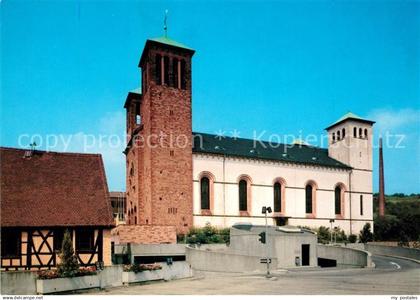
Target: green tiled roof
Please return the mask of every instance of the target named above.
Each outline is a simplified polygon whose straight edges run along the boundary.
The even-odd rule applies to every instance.
[[[268,160],[289,162],[294,163],[312,165],[318,165],[338,168],[350,169],[352,168],[328,156],[328,149],[319,148],[307,145],[297,144],[284,144],[270,143],[266,141],[257,141],[249,139],[226,137],[222,137],[215,135],[203,133],[193,133],[194,142],[193,149],[193,153],[205,153],[238,157],[250,158]]]
[[[348,112],[339,119],[336,121],[331,125],[326,128],[326,130],[327,130],[332,127],[341,123],[348,119],[357,120],[366,123],[373,124],[376,122],[364,119],[357,115],[351,112]]]
[[[193,50],[192,48],[188,47],[183,44],[173,40],[167,37],[163,36],[164,37],[153,38],[149,40],[164,44],[176,47],[183,48],[189,50]]]

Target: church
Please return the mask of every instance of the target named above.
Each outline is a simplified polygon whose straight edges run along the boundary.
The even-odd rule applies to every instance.
[[[119,229],[121,233],[125,230],[131,232],[133,242],[148,243],[147,232],[153,232],[154,241],[158,238],[160,242],[173,242],[177,234],[185,234],[191,227],[201,227],[208,224],[218,227],[230,227],[239,221],[258,225],[266,224],[261,206],[270,206],[273,210],[268,216],[269,225],[289,225],[316,228],[320,226],[339,227],[349,234],[358,234],[365,224],[373,222],[372,189],[372,127],[374,122],[349,113],[327,127],[329,145],[327,149],[315,147],[301,142],[291,144],[277,144],[240,138],[224,137],[192,131],[192,57],[196,51],[165,36],[146,41],[139,63],[141,70],[141,87],[128,93],[124,106],[126,110],[127,145],[124,152],[126,156],[126,195],[127,199],[126,224]],[[135,232],[143,237],[139,240],[135,238]]]

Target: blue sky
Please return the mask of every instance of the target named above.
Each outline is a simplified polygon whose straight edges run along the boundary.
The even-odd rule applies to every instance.
[[[14,147],[29,143],[31,138],[37,139],[40,149],[95,152],[101,152],[104,157],[109,187],[113,190],[125,190],[125,159],[122,153],[124,146],[115,141],[125,133],[125,117],[123,106],[127,92],[139,86],[140,78],[137,64],[146,39],[163,35],[162,25],[165,8],[169,10],[169,36],[197,50],[193,60],[193,130],[212,133],[223,132],[228,136],[236,129],[242,137],[252,138],[254,130],[266,140],[271,134],[292,135],[324,134],[323,129],[348,111],[375,120],[375,145],[380,134],[402,135],[401,148],[394,147],[401,137],[393,136],[385,150],[386,192],[420,192],[420,138],[420,62],[420,22],[418,1],[143,1],[20,1],[2,0],[1,5],[1,145]],[[377,153],[374,149],[374,191],[377,191]],[[82,143],[90,139],[98,143],[89,147]],[[99,136],[104,136],[103,143],[98,145]],[[55,145],[52,136],[60,137]]]

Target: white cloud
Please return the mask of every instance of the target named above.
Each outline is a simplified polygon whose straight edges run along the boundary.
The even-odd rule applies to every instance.
[[[405,126],[409,125],[420,124],[420,110],[410,109],[401,109],[399,110],[387,109],[381,108],[383,109],[376,109],[372,111],[368,114],[368,119],[376,122],[375,127],[378,132],[383,134],[386,132],[394,132],[400,129]]]

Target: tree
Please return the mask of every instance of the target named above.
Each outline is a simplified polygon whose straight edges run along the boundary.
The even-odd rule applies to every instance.
[[[373,241],[373,235],[371,231],[371,227],[370,223],[366,223],[363,228],[360,232],[359,237],[359,242],[362,243],[366,243],[372,241]]]
[[[59,254],[60,259],[60,263],[58,264],[57,269],[58,274],[62,277],[72,277],[76,276],[79,271],[79,265],[78,260],[74,253],[71,236],[68,230],[65,230],[64,236],[61,250]]]
[[[331,234],[329,228],[324,226],[320,226],[317,231],[318,238],[318,242],[323,244],[327,244],[329,243],[331,238]]]

